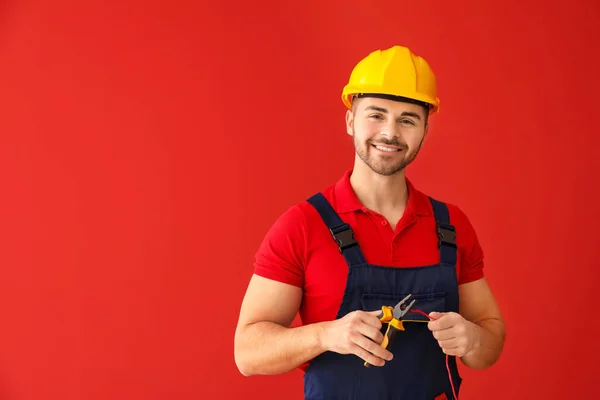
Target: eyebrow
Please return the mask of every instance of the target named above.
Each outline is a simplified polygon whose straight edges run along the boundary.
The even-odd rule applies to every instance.
[[[364,109],[367,110],[373,110],[384,113],[388,114],[388,110],[384,108],[375,106],[368,106]],[[406,116],[413,117],[419,120],[421,120],[421,118],[419,114],[412,112],[411,112],[406,111],[402,112],[401,117]]]

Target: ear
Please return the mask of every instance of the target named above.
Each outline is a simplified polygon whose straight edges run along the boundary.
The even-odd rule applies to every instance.
[[[426,123],[424,128],[424,132],[423,136],[421,140],[420,146],[423,146],[426,140],[429,128],[429,123]]]
[[[351,110],[347,110],[346,115],[346,119],[345,117],[346,122],[346,126],[347,134],[351,136],[353,136],[353,132],[354,118],[353,112]]]

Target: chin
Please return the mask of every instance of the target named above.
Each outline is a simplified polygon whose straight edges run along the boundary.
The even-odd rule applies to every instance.
[[[380,175],[385,176],[392,176],[402,172],[405,168],[406,166],[404,165],[384,166],[368,164],[371,170]]]

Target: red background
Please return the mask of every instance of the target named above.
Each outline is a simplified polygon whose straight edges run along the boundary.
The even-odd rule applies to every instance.
[[[208,399],[232,396],[248,399],[302,398],[302,378],[297,371],[282,376],[244,378],[236,371],[233,355],[233,335],[239,308],[252,267],[254,253],[268,227],[284,209],[337,180],[353,160],[353,148],[345,130],[340,93],[354,64],[373,49],[406,44],[428,60],[438,76],[441,112],[435,119],[424,149],[408,173],[417,186],[429,194],[461,205],[475,226],[486,254],[486,273],[508,323],[508,338],[504,355],[494,369],[478,372],[461,369],[466,380],[461,399],[584,398],[596,391],[600,328],[596,318],[599,238],[598,149],[598,2],[437,2],[381,2],[331,1],[201,4],[197,2],[0,2],[0,245],[0,399]]]

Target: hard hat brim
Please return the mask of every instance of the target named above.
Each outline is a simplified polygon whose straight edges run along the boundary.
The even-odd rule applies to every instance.
[[[342,96],[342,101],[348,109],[352,109],[352,101],[355,96],[364,95],[371,95],[371,97],[381,97],[400,102],[417,103],[426,103],[429,107],[429,114],[439,111],[439,99],[432,99],[431,97],[418,93],[395,93],[382,91],[380,87],[375,87],[371,88],[364,86],[359,89],[346,86],[343,91]]]

